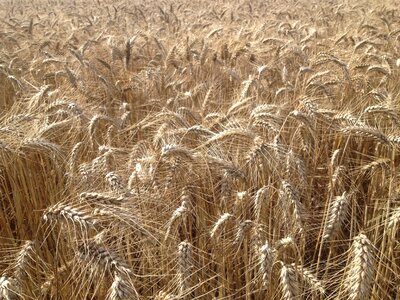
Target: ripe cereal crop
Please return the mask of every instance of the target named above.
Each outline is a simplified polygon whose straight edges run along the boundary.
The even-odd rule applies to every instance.
[[[239,0],[232,1],[190,0],[141,1],[135,0],[2,0],[0,11],[0,300],[39,299],[97,300],[194,299],[256,300],[400,299],[400,100],[400,14],[395,1]]]

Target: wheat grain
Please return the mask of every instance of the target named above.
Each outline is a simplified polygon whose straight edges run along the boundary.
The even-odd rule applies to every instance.
[[[178,251],[178,260],[179,274],[178,272],[179,278],[179,284],[180,294],[183,294],[186,290],[190,288],[190,279],[192,272],[192,245],[185,241],[179,244]]]
[[[129,284],[126,279],[125,279],[118,275],[114,275],[114,280],[107,294],[106,299],[107,300],[129,300],[138,299],[135,294],[135,292],[131,286]]]
[[[228,221],[234,217],[233,215],[228,213],[223,213],[214,225],[210,233],[211,238],[212,238],[216,237],[221,230],[221,229]]]
[[[114,252],[92,242],[80,245],[79,244],[78,251],[78,257],[90,264],[96,266],[96,263],[100,265],[104,268],[112,272],[116,271],[122,274],[128,274],[133,273],[127,263]]]
[[[333,238],[338,232],[341,228],[341,226],[346,218],[347,212],[349,208],[349,197],[348,193],[344,192],[341,196],[338,196],[334,198],[331,206],[328,212],[328,218],[325,226],[323,238],[325,240]]]
[[[345,284],[348,294],[348,299],[356,300],[360,299],[368,299],[373,286],[374,274],[374,261],[373,246],[369,240],[364,234],[361,233],[355,237],[352,244],[350,252],[350,260],[347,273]]]
[[[272,270],[273,265],[275,261],[276,255],[276,250],[270,247],[270,246],[267,240],[264,245],[260,248],[260,271],[262,275],[262,281],[264,286],[268,286],[270,281]]]
[[[18,285],[15,279],[11,278],[13,277],[2,276],[1,278],[0,276],[0,299],[9,300],[16,300],[20,299],[20,293]]]
[[[125,198],[121,196],[119,197],[115,197],[104,194],[98,193],[94,193],[82,192],[79,196],[81,199],[95,205],[112,205],[119,206],[124,202]]]
[[[171,230],[175,223],[180,219],[182,219],[188,214],[189,210],[189,203],[185,201],[182,201],[181,205],[174,211],[171,217],[168,222],[167,227],[165,238],[166,239],[168,238]]]
[[[283,299],[289,300],[296,299],[299,297],[300,293],[300,289],[298,280],[295,271],[292,266],[285,265],[285,264],[281,262],[280,280],[282,287]]]
[[[300,266],[295,266],[297,265],[293,264],[290,266],[295,269],[300,276],[313,290],[318,291],[321,295],[325,295],[326,292],[322,282],[308,269],[304,267]]]
[[[86,229],[91,228],[96,228],[98,220],[94,218],[87,212],[81,209],[81,207],[74,207],[61,203],[51,207],[44,213],[43,218],[46,221],[69,221],[77,224],[82,228]]]

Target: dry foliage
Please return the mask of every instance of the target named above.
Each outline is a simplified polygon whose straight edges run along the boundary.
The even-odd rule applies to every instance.
[[[379,1],[227,1],[83,1],[4,0],[0,12],[0,299],[400,299],[400,184],[398,167],[400,160],[400,14],[393,3]]]

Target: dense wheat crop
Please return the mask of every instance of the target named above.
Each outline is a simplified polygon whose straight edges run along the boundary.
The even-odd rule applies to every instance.
[[[400,299],[400,176],[400,13],[394,2],[368,1],[305,1],[219,0],[113,1],[3,0],[0,12],[0,299],[185,299]]]

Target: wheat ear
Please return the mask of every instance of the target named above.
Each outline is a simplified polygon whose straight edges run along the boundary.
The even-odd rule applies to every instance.
[[[350,250],[350,260],[345,284],[348,295],[347,299],[356,300],[368,299],[373,285],[374,275],[374,262],[373,245],[364,234],[361,233],[355,237]]]

